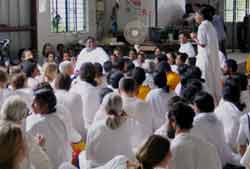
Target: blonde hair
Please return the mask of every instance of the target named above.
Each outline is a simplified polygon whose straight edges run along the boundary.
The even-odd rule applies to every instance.
[[[44,68],[44,77],[47,78],[49,79],[47,80],[54,80],[49,78],[51,78],[51,75],[56,74],[58,72],[58,68],[56,64],[54,63],[47,63]]]
[[[0,164],[0,168],[3,169],[17,169],[18,165],[17,163],[20,163],[20,159],[22,151],[23,151],[25,146],[23,137],[22,133],[21,128],[14,124],[10,122],[2,121],[0,121],[0,160],[1,158]]]
[[[5,120],[9,121],[16,122],[20,121],[26,117],[29,110],[26,104],[20,96],[11,96],[7,98],[1,108],[0,113],[0,120]]]
[[[104,109],[108,116],[106,123],[106,124],[109,128],[114,130],[120,127],[126,119],[123,112],[122,107],[123,107],[122,100],[121,96],[115,93],[108,93],[104,98],[101,106],[102,106],[103,110]]]

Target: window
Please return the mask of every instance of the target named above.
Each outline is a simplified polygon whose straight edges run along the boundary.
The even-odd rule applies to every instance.
[[[236,22],[242,22],[245,15],[249,13],[249,2],[250,0],[225,0],[224,3],[225,1],[224,7],[225,5],[224,15],[226,23],[227,22],[233,22],[234,18]]]
[[[51,4],[51,28],[52,32],[84,32],[88,31],[88,0],[50,0]]]

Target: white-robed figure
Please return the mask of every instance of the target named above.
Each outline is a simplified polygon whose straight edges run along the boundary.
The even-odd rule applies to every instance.
[[[147,135],[151,135],[157,128],[158,124],[156,124],[154,120],[154,116],[150,104],[146,103],[146,102],[136,98],[136,83],[134,79],[130,78],[122,78],[119,83],[119,92],[122,98],[123,102],[123,108],[126,113],[128,113],[129,117],[130,117],[138,121],[143,125],[144,125],[144,130],[141,134],[146,136]]]
[[[171,159],[170,166],[171,169],[185,169],[189,168],[202,169],[221,169],[222,167],[221,161],[216,149],[213,145],[201,139],[190,134],[190,130],[192,129],[193,123],[193,119],[195,114],[191,107],[181,102],[176,102],[173,106],[169,112],[169,127],[168,132],[170,138],[174,138],[171,143],[172,161]]]
[[[85,128],[88,129],[91,125],[94,120],[95,115],[98,110],[100,105],[99,98],[99,88],[97,88],[97,85],[95,81],[95,68],[93,64],[89,62],[82,64],[79,74],[79,78],[72,86],[70,90],[70,92],[76,93],[80,95],[81,96],[82,104],[82,109],[83,109],[82,113],[84,121]]]
[[[42,142],[41,137],[37,136],[38,137],[32,137],[29,133],[25,132],[25,118],[27,117],[29,109],[28,108],[24,100],[19,96],[9,96],[11,97],[7,98],[2,107],[0,113],[0,120],[8,121],[13,123],[20,127],[22,131],[24,139],[26,143],[27,152],[26,156],[26,160],[23,161],[22,166],[28,166],[26,165],[32,166],[36,169],[52,169],[51,162],[47,155],[40,146],[38,142]]]
[[[103,120],[96,121],[89,129],[87,135],[87,140],[86,159],[79,159],[82,161],[86,160],[85,167],[90,168],[98,167],[103,165],[118,155],[123,155],[129,158],[133,158],[133,153],[132,149],[133,149],[131,142],[131,131],[133,130],[127,117],[122,108],[123,106],[122,98],[118,95],[114,93],[110,93],[104,97],[102,105],[106,114]]]
[[[45,138],[44,148],[48,156],[52,163],[52,168],[57,168],[64,162],[71,162],[72,156],[72,150],[70,144],[67,128],[64,123],[62,119],[60,118],[56,109],[56,97],[53,92],[53,90],[48,83],[40,83],[34,90],[34,99],[32,104],[33,114],[28,117],[26,121],[26,131],[34,137],[39,134]]]
[[[195,111],[196,115],[194,119],[193,126],[191,133],[192,135],[200,138],[214,145],[216,148],[221,160],[223,167],[227,164],[232,164],[238,166],[240,166],[240,155],[233,152],[226,143],[223,126],[221,122],[216,116],[213,112],[215,107],[213,97],[209,94],[205,92],[200,92],[196,94],[196,95],[193,102],[193,107]]]
[[[219,48],[217,36],[217,33],[214,27],[211,22],[212,18],[210,10],[210,8],[206,7],[202,7],[196,14],[195,18],[197,23],[200,24],[198,29],[198,33],[197,38],[195,33],[192,33],[191,35],[193,39],[197,44],[198,46],[198,50],[196,66],[198,66],[202,71],[202,75],[205,80],[208,87],[216,101],[217,102],[219,101],[221,94],[221,89],[220,78],[221,80],[220,71],[220,62],[218,54],[219,54]]]
[[[128,169],[149,168],[168,168],[169,162],[171,158],[170,146],[170,142],[165,138],[161,136],[156,135],[152,135],[138,147],[135,153],[136,159],[136,160],[129,159],[125,156],[121,155],[119,155],[115,157],[104,165],[100,167],[94,168],[97,169]]]
[[[168,108],[168,103],[171,97],[175,96],[174,92],[170,90],[168,86],[166,86],[167,82],[166,75],[164,72],[159,72],[154,75],[154,83],[157,88],[150,91],[146,98],[146,102],[147,102],[151,105],[152,111],[154,114],[154,120],[156,120],[156,122],[154,123],[158,124],[157,128],[161,127],[164,124],[166,115],[169,109]]]
[[[80,95],[69,91],[71,84],[71,77],[65,74],[59,74],[56,79],[55,82],[55,94],[57,98],[58,104],[63,105],[68,109],[70,118],[71,119],[73,128],[76,129],[79,134],[84,138],[86,137],[86,131],[84,123],[82,111],[83,111],[82,104],[82,100]]]
[[[237,140],[240,124],[240,119],[243,114],[242,111],[244,109],[244,105],[242,103],[241,105],[240,96],[240,84],[232,78],[229,77],[225,82],[223,87],[222,94],[222,98],[219,104],[215,110],[215,113],[218,118],[222,123],[224,127],[224,131],[226,140],[226,142],[230,147],[232,150],[236,152],[238,147]]]
[[[82,50],[78,56],[75,69],[78,71],[80,70],[82,64],[86,62],[96,63],[100,63],[102,65],[107,61],[109,60],[109,56],[108,55],[104,50],[103,48],[99,47],[96,46],[96,43],[95,38],[91,37],[88,37],[86,41],[86,47]]]

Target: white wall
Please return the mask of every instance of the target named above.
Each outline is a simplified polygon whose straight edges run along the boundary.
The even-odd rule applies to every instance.
[[[95,36],[96,34],[96,5],[95,0],[88,0],[89,6],[89,23],[90,23],[89,27],[89,31],[86,33],[82,33],[77,36],[71,33],[55,33],[51,32],[51,26],[50,9],[50,5],[49,0],[47,0],[46,9],[45,7],[46,10],[41,13],[39,10],[39,2],[38,5],[38,12],[37,17],[38,25],[38,50],[41,52],[44,43],[48,42],[54,45],[58,44],[59,43],[68,43],[80,40],[85,40],[87,36]]]

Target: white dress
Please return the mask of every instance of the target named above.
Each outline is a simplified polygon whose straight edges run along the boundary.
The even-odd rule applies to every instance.
[[[102,65],[107,61],[109,60],[109,56],[108,55],[103,49],[104,48],[98,47],[94,48],[96,49],[90,49],[84,48],[80,53],[78,56],[76,64],[76,70],[79,71],[82,64],[87,62],[96,63],[100,63]]]
[[[87,164],[90,168],[99,167],[106,164],[107,162],[111,160],[118,155],[124,155],[129,158],[133,158],[133,153],[132,151],[133,147],[131,143],[131,132],[132,130],[131,125],[129,120],[124,121],[122,125],[118,128],[114,130],[111,129],[106,126],[106,119],[102,120],[94,123],[93,124],[88,131],[87,138],[86,160]]]
[[[184,133],[176,136],[174,140],[172,140],[171,145],[172,159],[170,162],[170,168],[173,169],[221,169],[222,167],[220,159],[214,146],[208,143],[203,140],[193,136],[188,133]]]
[[[75,84],[71,86],[70,92],[76,93],[80,95],[82,100],[82,109],[83,109],[82,113],[84,121],[85,128],[88,129],[91,125],[94,120],[95,115],[98,110],[100,106],[99,97],[99,92],[98,88],[84,81],[78,80],[77,80]]]
[[[215,114],[217,117],[222,123],[224,127],[224,131],[226,140],[226,142],[230,147],[232,150],[236,150],[237,144],[237,137],[240,125],[240,119],[242,115],[242,112],[238,110],[238,109],[235,105],[230,102],[226,101],[223,99],[222,98],[219,104],[215,110]]]
[[[82,100],[80,95],[75,93],[64,91],[66,90],[55,90],[55,96],[56,94],[58,104],[64,105],[69,111],[71,120],[72,118],[72,124],[74,128],[75,129],[79,132],[83,139],[84,138],[86,137],[86,130],[84,124],[83,116],[82,112],[83,112],[82,104]]]
[[[213,96],[219,101],[219,100],[221,96],[221,88],[220,81],[221,77],[220,64],[219,55],[218,57],[219,52],[219,48],[218,44],[217,33],[214,27],[211,22],[207,21],[203,21],[200,25],[198,31],[198,42],[206,46],[204,48],[198,45],[198,50],[197,61],[196,65],[201,69],[203,78],[206,80],[206,83]]]
[[[153,115],[155,122],[155,124],[158,124],[157,128],[161,127],[164,123],[167,116],[167,112],[169,111],[168,104],[169,100],[174,96],[175,96],[174,92],[170,91],[168,93],[163,90],[164,89],[156,88],[158,89],[154,89],[149,92],[146,98],[146,102],[149,103],[152,109]]]
[[[240,155],[232,152],[229,147],[226,143],[224,132],[224,129],[222,124],[215,115],[214,113],[200,113],[194,117],[193,127],[191,131],[191,135],[198,137],[201,139],[203,139],[216,147],[218,154],[220,157],[223,166],[227,164],[228,163],[233,164],[239,166],[240,164]]]
[[[45,143],[44,147],[46,152],[48,156],[51,161],[53,168],[54,169],[58,168],[61,164],[61,163],[66,162],[66,161],[71,162],[72,156],[72,150],[70,144],[69,138],[67,134],[67,130],[65,125],[63,121],[61,120],[57,114],[58,113],[52,113],[54,114],[43,115],[37,114],[33,114],[28,117],[27,116],[26,125],[26,131],[34,137],[38,135],[38,134],[44,137],[45,139]]]

